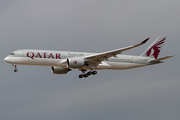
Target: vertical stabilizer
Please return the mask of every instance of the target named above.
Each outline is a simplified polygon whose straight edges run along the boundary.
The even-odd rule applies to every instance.
[[[148,57],[152,58],[157,59],[159,54],[164,42],[165,42],[166,37],[158,37],[146,50],[141,56]]]

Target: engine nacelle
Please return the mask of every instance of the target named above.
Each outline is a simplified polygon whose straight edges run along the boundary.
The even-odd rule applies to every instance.
[[[72,70],[68,68],[56,67],[57,66],[52,66],[52,70],[51,68],[53,74],[66,74],[70,71]]]
[[[84,60],[81,58],[75,57],[77,58],[71,58],[67,59],[67,63],[68,67],[73,68],[82,68],[85,64]]]

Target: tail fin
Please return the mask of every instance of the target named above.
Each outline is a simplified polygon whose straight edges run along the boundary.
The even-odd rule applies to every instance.
[[[165,42],[166,37],[158,37],[146,50],[141,56],[148,57],[152,58],[157,59],[159,54],[164,42]]]

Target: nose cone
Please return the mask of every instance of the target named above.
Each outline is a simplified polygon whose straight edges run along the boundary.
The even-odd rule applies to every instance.
[[[10,58],[8,57],[7,57],[3,60],[6,62],[10,62]]]

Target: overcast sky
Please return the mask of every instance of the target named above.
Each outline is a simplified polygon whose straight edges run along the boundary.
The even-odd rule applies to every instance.
[[[180,69],[179,61],[180,31],[180,17],[179,13],[180,9],[180,0],[151,0],[147,1],[143,0],[25,0],[0,0],[0,38],[1,42],[0,47],[0,51],[1,59],[0,63],[1,67],[0,72],[1,76],[0,83],[0,119],[3,120],[98,120],[179,120],[180,116]],[[18,66],[18,73],[13,73],[14,67],[4,62],[4,58],[11,52],[15,50],[28,48],[39,49],[92,52],[103,52],[135,44],[149,37],[151,38],[146,44],[137,48],[124,52],[124,54],[140,55],[158,36],[167,36],[167,39],[160,54],[160,58],[171,54],[176,57],[168,59],[162,64],[128,70],[116,71],[110,70],[98,71],[97,76],[91,76],[85,79],[79,79],[78,76],[81,72],[77,70],[74,70],[65,75],[55,75],[51,73],[51,67],[25,66]]]

